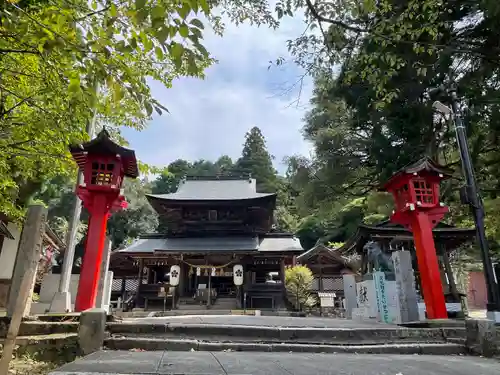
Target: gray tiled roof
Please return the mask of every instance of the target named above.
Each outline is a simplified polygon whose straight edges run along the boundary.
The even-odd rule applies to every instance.
[[[256,251],[258,248],[258,237],[207,237],[205,238],[149,238],[139,239],[127,248],[118,252],[132,253],[141,252],[149,253],[155,251],[182,252],[194,252],[217,251]]]
[[[255,179],[225,180],[224,179],[218,180],[210,179],[212,180],[188,180],[181,183],[178,188],[177,192],[169,194],[152,195],[146,195],[151,198],[170,200],[236,200],[260,198],[269,196],[273,196],[276,194],[262,193],[256,193],[256,183]]]
[[[261,252],[286,251],[301,251],[303,250],[298,239],[291,237],[275,237],[259,239],[257,236],[249,236],[245,237],[214,237],[192,238],[146,238],[138,239],[128,247],[117,252],[124,253],[151,253],[155,251],[178,252],[237,251],[257,251]]]
[[[271,237],[269,238],[263,238],[260,244],[259,249],[260,252],[285,251],[304,251],[298,239],[294,237]]]

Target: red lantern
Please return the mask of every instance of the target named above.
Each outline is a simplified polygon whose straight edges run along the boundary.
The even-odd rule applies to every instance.
[[[424,158],[404,168],[398,172],[384,185],[383,190],[392,193],[395,201],[395,209],[390,221],[404,226],[413,232],[423,295],[426,306],[427,314],[429,319],[447,319],[447,313],[438,261],[434,242],[432,229],[440,222],[449,209],[439,201],[439,185],[442,180],[451,177],[451,171],[439,165],[428,158]]]
[[[80,279],[75,304],[75,311],[82,311],[94,307],[96,298],[107,225],[107,220],[111,212],[127,207],[127,204],[121,190],[124,177],[136,178],[138,174],[137,162],[134,151],[122,147],[112,141],[107,130],[102,130],[96,138],[87,143],[70,147],[70,152],[77,163],[84,176],[84,183],[77,188],[77,194],[90,215],[88,230],[85,246],[85,250],[80,275]]]

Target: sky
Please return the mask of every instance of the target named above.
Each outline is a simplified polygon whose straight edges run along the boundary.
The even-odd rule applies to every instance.
[[[312,87],[311,80],[306,77],[301,87],[298,83],[304,72],[291,61],[286,45],[287,40],[296,38],[304,31],[305,25],[301,18],[291,18],[284,21],[278,30],[248,25],[237,26],[227,23],[223,38],[206,29],[204,45],[219,63],[207,69],[205,79],[182,78],[174,82],[173,88],[166,89],[161,83],[152,82],[152,94],[171,112],[153,118],[146,129],[140,132],[130,129],[124,129],[123,134],[141,161],[156,166],[165,166],[177,159],[195,160],[202,159],[215,161],[221,155],[228,155],[235,160],[240,156],[245,134],[254,126],[258,126],[266,139],[269,152],[274,156],[274,163],[279,172],[286,170],[282,162],[284,157],[299,154],[310,155],[310,145],[305,142],[301,134],[302,119],[307,109]],[[282,56],[288,61],[282,66],[269,68],[271,62]]]

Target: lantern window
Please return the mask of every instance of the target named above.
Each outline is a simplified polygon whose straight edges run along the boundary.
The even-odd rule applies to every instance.
[[[104,163],[92,162],[92,170],[91,185],[112,185],[112,180],[114,167],[113,163]]]
[[[416,200],[423,203],[424,204],[433,204],[434,202],[434,195],[433,186],[427,181],[423,179],[413,180],[414,191],[415,191]]]
[[[398,206],[403,207],[404,207],[405,204],[410,201],[409,185],[405,184],[396,192],[397,196],[397,202]]]

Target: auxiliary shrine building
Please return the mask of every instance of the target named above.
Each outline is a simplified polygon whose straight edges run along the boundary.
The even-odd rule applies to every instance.
[[[304,252],[298,239],[291,234],[273,232],[274,212],[276,205],[276,194],[258,193],[255,179],[225,177],[203,178],[186,178],[175,193],[159,195],[147,195],[147,199],[159,215],[160,227],[164,233],[143,235],[127,248],[111,253],[110,268],[114,273],[113,299],[120,297],[131,306],[148,309],[171,308],[173,298],[177,307],[189,309],[186,305],[198,305],[223,309],[249,308],[274,309],[285,307],[284,271],[286,266],[295,264],[297,256]],[[169,287],[170,269],[174,264],[180,266],[179,285],[175,288]],[[243,277],[243,285],[235,285],[233,275],[234,265],[241,265],[235,268]]]

